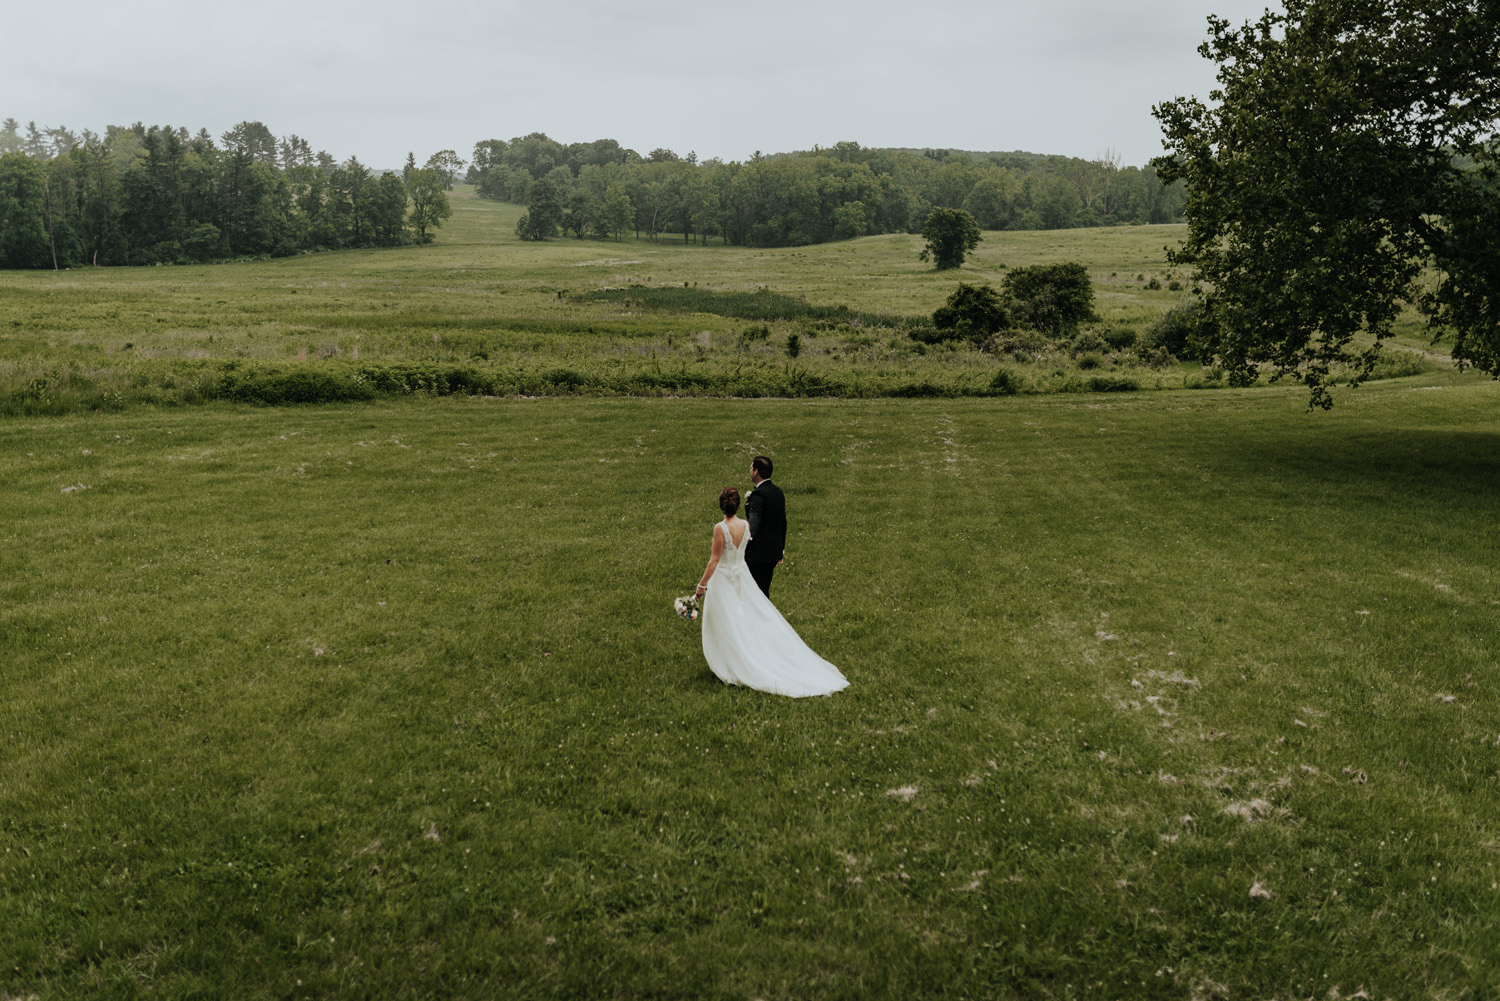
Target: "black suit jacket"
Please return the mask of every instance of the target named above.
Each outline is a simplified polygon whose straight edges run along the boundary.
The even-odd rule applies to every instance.
[[[745,563],[777,563],[783,558],[787,528],[784,494],[774,483],[768,480],[755,487],[746,502],[746,516],[752,538],[746,550]]]

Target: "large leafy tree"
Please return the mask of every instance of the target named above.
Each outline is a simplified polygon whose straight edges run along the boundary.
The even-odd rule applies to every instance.
[[[437,170],[444,180],[445,190],[451,190],[459,171],[464,166],[464,160],[458,156],[454,150],[440,150],[432,155],[425,164],[426,168]]]
[[[625,190],[619,185],[613,185],[608,188],[599,218],[600,235],[614,235],[617,239],[627,232],[635,215],[635,210]]]
[[[419,242],[426,243],[432,239],[429,231],[439,227],[442,221],[452,216],[451,202],[445,193],[445,184],[443,176],[439,171],[428,168],[413,168],[406,177],[406,189],[410,204],[410,224],[416,229]]]
[[[1328,407],[1332,365],[1352,362],[1365,374],[1406,303],[1420,307],[1434,336],[1452,335],[1454,359],[1500,375],[1500,187],[1495,130],[1500,117],[1500,3],[1488,0],[1286,0],[1284,9],[1238,27],[1213,16],[1201,53],[1218,64],[1218,86],[1205,101],[1183,97],[1156,107],[1168,153],[1155,163],[1163,181],[1187,181],[1189,235],[1174,259],[1194,266],[1215,321],[1213,349],[1238,385],[1254,381],[1263,363],[1310,386],[1313,404]],[[1374,347],[1357,348],[1360,332],[1374,336]]]
[[[561,193],[552,181],[544,178],[531,183],[527,197],[527,211],[518,222],[517,233],[523,240],[544,240],[555,234],[563,220],[564,206]]]
[[[408,200],[408,188],[400,175],[389,171],[370,182],[366,205],[372,233],[372,242],[380,246],[397,246],[404,242]]]
[[[37,268],[50,266],[49,243],[43,221],[46,193],[45,189],[46,179],[42,167],[32,158],[22,153],[8,153],[0,157],[0,268]]]
[[[923,261],[932,260],[937,270],[956,268],[962,265],[967,253],[976,248],[981,239],[981,233],[973,215],[962,209],[935,207],[928,216],[921,234],[926,242],[925,247],[918,257]]]

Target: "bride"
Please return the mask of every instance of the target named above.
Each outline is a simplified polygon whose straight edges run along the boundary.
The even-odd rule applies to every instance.
[[[695,593],[703,594],[702,631],[703,652],[712,672],[724,682],[791,697],[826,695],[843,689],[849,684],[836,667],[817,655],[801,639],[755,583],[744,562],[744,550],[750,536],[748,523],[737,517],[741,499],[736,487],[727,487],[718,500],[725,519],[714,526],[711,556]]]

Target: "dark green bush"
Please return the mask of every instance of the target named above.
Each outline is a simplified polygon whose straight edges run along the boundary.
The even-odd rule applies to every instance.
[[[1076,358],[1086,354],[1103,352],[1107,347],[1106,341],[1096,333],[1089,329],[1078,334],[1072,341],[1069,347],[1069,353]]]
[[[950,397],[958,395],[952,387],[944,387],[927,380],[919,382],[901,384],[892,388],[889,395],[900,398],[917,398]]]
[[[265,405],[312,404],[371,399],[376,394],[367,381],[357,377],[358,373],[311,367],[289,368],[272,367],[255,369],[232,369],[225,371],[217,381],[215,396],[222,399]],[[170,390],[169,379],[158,384]]]
[[[999,368],[990,382],[990,391],[997,395],[1014,395],[1020,392],[1022,387],[1022,381],[1016,373],[1007,368]]]
[[[955,290],[932,315],[933,325],[944,335],[944,339],[960,339],[976,343],[1010,325],[1009,311],[1000,294],[989,284],[971,284],[960,282]]]
[[[905,327],[906,334],[911,340],[916,341],[923,345],[932,345],[942,343],[950,339],[945,331],[940,329],[928,319],[924,322],[919,324],[910,324]]]
[[[1210,359],[1217,332],[1217,326],[1204,300],[1196,296],[1185,299],[1158,317],[1148,329],[1144,341],[1146,348],[1160,348],[1177,357],[1205,361]]]
[[[1014,301],[1009,310],[1015,323],[1057,336],[1073,333],[1081,323],[1096,320],[1093,287],[1086,268],[1079,262],[1061,262],[1048,265],[1037,265],[1012,269],[1003,280],[1003,291]]]
[[[1100,335],[1107,346],[1112,350],[1118,351],[1125,350],[1135,346],[1138,340],[1138,333],[1134,328],[1123,327],[1105,328]]]
[[[542,376],[543,381],[556,390],[560,390],[566,393],[576,393],[591,381],[585,376],[571,369],[565,368],[554,368],[545,372]]]
[[[1128,376],[1114,375],[1096,375],[1089,378],[1086,384],[1088,389],[1093,392],[1117,392],[1136,391],[1140,389],[1139,381]]]

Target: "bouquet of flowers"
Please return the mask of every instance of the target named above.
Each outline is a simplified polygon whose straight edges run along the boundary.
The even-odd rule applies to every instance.
[[[673,606],[676,613],[679,617],[689,620],[696,620],[701,613],[701,599],[695,594],[674,599]]]

